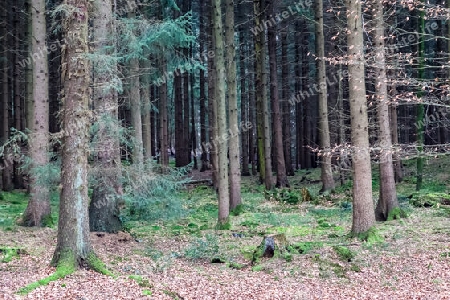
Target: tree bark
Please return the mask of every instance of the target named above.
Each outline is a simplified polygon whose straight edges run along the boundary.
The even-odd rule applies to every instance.
[[[168,125],[167,98],[167,83],[163,82],[159,87],[159,116],[160,148],[160,163],[163,169],[168,167],[169,163],[168,151],[169,147]],[[165,74],[167,69],[166,61],[162,53],[160,59],[161,70],[161,74]],[[165,50],[162,48],[161,53]]]
[[[98,129],[94,137],[95,144],[94,165],[95,183],[91,201],[89,207],[89,219],[90,231],[109,232],[115,233],[122,229],[122,225],[119,216],[119,202],[121,201],[122,189],[120,178],[121,163],[119,143],[118,113],[117,92],[112,88],[108,86],[112,79],[113,74],[102,70],[101,62],[94,64],[94,111],[98,124]],[[93,24],[95,42],[95,50],[97,55],[110,55],[112,42],[109,40],[114,33],[114,23],[111,0],[96,0],[95,5]],[[116,65],[111,68],[116,71]]]
[[[324,46],[323,13],[323,0],[315,0],[315,20],[316,18],[315,27],[316,34],[315,41],[316,41],[317,71],[319,90],[318,94],[319,116],[319,137],[322,154],[320,157],[321,169],[321,175],[322,185],[321,192],[326,192],[334,189],[335,185],[332,172],[330,132],[329,128],[327,98],[327,78],[325,61]]]
[[[282,80],[283,84],[282,89],[282,132],[284,144],[284,155],[286,171],[286,176],[294,176],[294,171],[292,161],[291,146],[292,142],[291,129],[291,105],[288,100],[289,96],[289,74],[288,51],[287,31],[284,28],[281,33],[282,53]]]
[[[392,154],[392,145],[389,112],[386,69],[385,60],[384,24],[383,13],[383,3],[378,1],[373,1],[373,18],[375,21],[375,30],[374,34],[375,50],[375,94],[377,106],[379,131],[379,138],[381,151],[380,156],[380,197],[376,209],[375,214],[377,221],[386,221],[392,210],[399,207],[396,191]]]
[[[248,104],[249,98],[246,87],[247,83],[245,63],[246,57],[246,52],[245,31],[248,29],[242,26],[239,32],[240,56],[240,82],[241,104],[241,121],[244,125],[249,119],[249,111]],[[243,130],[241,133],[241,141],[242,149],[241,147],[242,159],[242,176],[250,176],[249,164],[250,162],[250,157],[252,150],[249,146],[249,137],[250,133],[249,130]],[[241,14],[241,20],[244,20],[245,17],[244,12],[244,7],[240,7]]]
[[[276,23],[268,29],[268,47],[270,71],[270,89],[272,113],[272,123],[274,128],[273,133],[274,131],[274,157],[276,160],[276,169],[277,173],[276,180],[276,187],[281,188],[290,186],[287,178],[284,153],[281,117],[278,90],[278,76],[277,53],[277,38],[276,34],[277,28]],[[275,15],[274,0],[268,0],[268,10],[270,15]]]
[[[7,29],[8,19],[7,10],[3,8],[2,21],[0,27],[0,34],[2,49],[2,53],[4,53],[4,58],[1,63],[2,67],[2,96],[1,101],[2,105],[1,116],[2,114],[1,126],[0,143],[2,144],[9,139],[10,127],[10,107],[11,103],[9,101],[10,98],[8,81],[9,77],[8,69],[8,56],[9,50],[8,46],[9,42],[8,27]],[[12,179],[13,169],[13,163],[8,156],[8,150],[2,158],[2,187],[4,191],[10,191],[14,188]]]
[[[232,210],[242,203],[241,196],[241,174],[240,151],[240,147],[239,143],[241,130],[238,124],[237,84],[236,80],[237,72],[235,57],[234,26],[234,0],[225,0],[225,26],[226,70],[228,97],[228,110],[230,134],[228,147],[229,151],[229,180],[230,210]]]
[[[368,125],[367,105],[365,85],[364,58],[363,32],[361,6],[361,2],[357,0],[346,0],[347,14],[347,33],[349,84],[349,96],[351,120],[351,136],[353,147],[353,215],[352,234],[358,234],[366,232],[375,224],[375,217],[372,196],[372,183],[371,166],[369,150]]]
[[[205,87],[206,83],[205,72],[203,69],[200,69],[199,80],[199,89],[200,97],[199,101],[200,119],[200,132],[201,156],[201,166],[200,171],[203,172],[210,169],[210,165],[208,159],[208,150],[206,146],[207,140],[207,104],[206,89]],[[205,23],[207,19],[204,13],[207,9],[205,1],[202,1],[199,6],[200,6],[200,40],[199,51],[202,56],[205,49],[204,40],[206,43]],[[208,119],[208,124],[210,121]]]
[[[213,4],[213,8],[212,15],[215,50],[215,56],[214,58],[216,70],[215,91],[217,106],[217,137],[218,166],[218,170],[217,174],[218,184],[219,211],[218,222],[219,226],[224,225],[228,222],[230,204],[228,166],[228,159],[227,155],[228,141],[222,138],[227,134],[226,105],[226,96],[225,92],[226,82],[224,51],[223,26],[222,21],[221,4],[221,0],[212,0]]]
[[[136,58],[130,58],[130,77],[129,86],[130,108],[130,116],[131,126],[133,130],[132,155],[132,161],[135,166],[139,168],[143,165],[144,158],[143,153],[142,121],[141,106],[140,79],[140,71],[139,60]],[[135,18],[137,13],[133,10],[128,13],[128,18]],[[136,36],[140,34],[139,32],[133,32]],[[134,5],[136,0],[132,0]]]
[[[29,151],[32,164],[30,177],[30,199],[27,207],[23,215],[22,224],[26,226],[44,226],[43,221],[48,222],[51,215],[49,187],[38,182],[38,170],[48,165],[49,137],[49,102],[48,91],[49,91],[47,54],[43,51],[41,59],[34,59],[32,68],[33,80],[33,103],[31,123],[31,134]],[[46,46],[46,37],[45,0],[34,0],[31,7],[32,21],[32,42],[31,53],[40,53]]]
[[[62,75],[64,80],[64,103],[62,115],[64,135],[63,139],[61,180],[62,188],[61,192],[57,244],[53,257],[52,264],[56,265],[68,261],[75,266],[79,266],[85,261],[89,261],[91,256],[94,255],[89,236],[89,222],[88,207],[89,203],[87,178],[89,139],[89,111],[88,107],[89,95],[90,66],[87,58],[88,50],[88,0],[66,0],[65,4],[73,8],[64,21],[64,29],[66,42],[62,67],[64,71]]]

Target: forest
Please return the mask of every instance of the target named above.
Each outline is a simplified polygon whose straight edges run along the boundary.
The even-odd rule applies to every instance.
[[[0,0],[0,299],[434,299],[450,299],[450,102],[450,0],[98,0]]]

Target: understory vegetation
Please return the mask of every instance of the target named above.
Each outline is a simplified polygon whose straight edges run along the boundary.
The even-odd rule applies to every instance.
[[[155,211],[149,211],[147,216],[142,208],[133,212],[128,208],[124,210],[124,228],[136,243],[135,254],[152,261],[152,272],[164,273],[180,260],[195,266],[214,265],[223,268],[248,272],[264,272],[281,280],[279,273],[280,269],[288,277],[310,277],[325,280],[332,278],[348,279],[349,275],[377,265],[383,269],[382,256],[394,256],[403,251],[402,247],[421,247],[432,244],[439,252],[439,257],[432,258],[438,260],[448,260],[450,251],[448,244],[450,233],[450,175],[445,172],[450,165],[448,158],[428,160],[424,189],[419,192],[415,192],[414,161],[404,162],[405,178],[397,186],[402,218],[380,223],[364,237],[350,237],[352,206],[350,180],[330,193],[319,195],[320,183],[320,170],[299,170],[291,181],[291,188],[273,192],[269,196],[253,177],[243,177],[242,192],[243,204],[239,212],[230,216],[230,230],[216,230],[217,198],[214,190],[206,185],[190,186],[174,193],[172,199],[166,206],[168,212],[157,219]],[[10,193],[1,192],[0,197],[0,231],[17,233],[25,230],[15,224],[26,206],[28,197],[23,190]],[[37,250],[21,244],[19,240],[0,240],[0,272],[7,270],[26,256],[35,255]],[[138,283],[144,295],[153,295],[155,287],[134,268],[117,267],[128,258],[109,253],[107,257],[103,257],[108,269],[119,276],[124,275]],[[271,258],[254,258],[264,236],[280,234],[286,239],[283,251]],[[53,219],[57,220],[58,202],[56,196],[52,203]],[[374,167],[373,185],[376,192],[379,184],[377,172]],[[55,279],[61,278],[65,270],[56,270]],[[56,231],[55,222],[48,225],[52,229],[35,229]],[[44,281],[33,284],[40,286],[49,283]],[[19,291],[27,292],[28,287]],[[374,193],[374,201],[379,197]],[[448,242],[435,243],[440,240]]]

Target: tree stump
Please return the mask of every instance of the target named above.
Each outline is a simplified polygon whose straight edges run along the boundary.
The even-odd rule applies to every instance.
[[[258,248],[254,251],[252,259],[252,263],[258,262],[262,258],[281,257],[284,252],[286,251],[287,243],[286,237],[284,233],[279,234],[275,234],[269,235],[264,237]]]

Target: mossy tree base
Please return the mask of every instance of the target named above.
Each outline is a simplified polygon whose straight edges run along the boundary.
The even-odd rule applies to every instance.
[[[370,243],[375,243],[382,242],[385,240],[384,239],[378,232],[375,227],[371,227],[370,229],[364,232],[358,233],[350,233],[350,237],[355,237],[362,241],[364,241]]]
[[[51,282],[64,278],[69,275],[73,273],[80,267],[85,267],[93,270],[102,274],[114,277],[113,273],[107,269],[102,261],[92,252],[88,255],[86,259],[78,260],[75,256],[71,251],[65,251],[59,255],[57,263],[56,263],[54,258],[52,262],[52,265],[56,266],[56,272],[47,277],[27,285],[27,286],[21,288],[16,292],[21,295],[25,295],[29,293],[38,287],[47,285]]]

